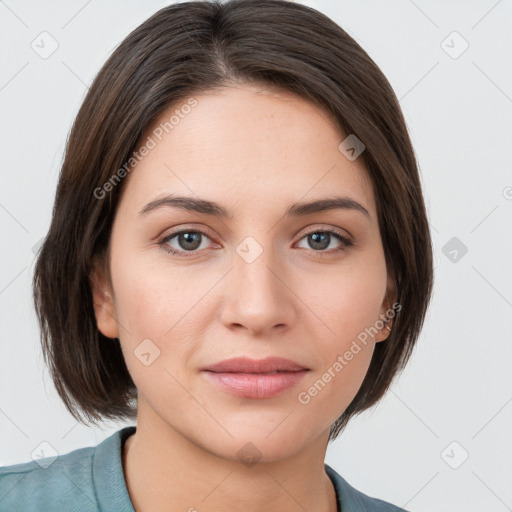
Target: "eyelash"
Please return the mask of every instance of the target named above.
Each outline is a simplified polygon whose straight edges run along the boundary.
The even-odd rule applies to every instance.
[[[177,256],[190,257],[197,255],[199,251],[195,250],[193,251],[180,251],[169,247],[167,244],[170,240],[183,233],[194,233],[203,235],[209,239],[212,238],[206,233],[196,229],[182,229],[166,236],[158,242],[158,245],[166,252]],[[327,233],[336,237],[341,243],[341,248],[328,252],[324,250],[316,251],[312,249],[310,250],[319,257],[321,257],[325,254],[331,254],[346,250],[349,247],[355,244],[335,229],[317,229],[304,234],[299,241],[312,234],[322,233],[323,234]]]

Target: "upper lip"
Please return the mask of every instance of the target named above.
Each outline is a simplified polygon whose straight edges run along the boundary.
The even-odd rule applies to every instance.
[[[202,369],[206,371],[229,373],[267,373],[277,371],[295,371],[308,370],[310,369],[291,360],[279,357],[269,357],[264,359],[256,360],[244,357],[238,357],[219,362]]]

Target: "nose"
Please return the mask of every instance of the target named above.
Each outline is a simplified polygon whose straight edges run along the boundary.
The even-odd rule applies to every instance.
[[[272,331],[277,329],[284,330],[291,327],[295,321],[298,310],[296,298],[290,288],[290,272],[286,270],[284,262],[279,262],[271,249],[265,249],[253,239],[249,238],[237,247],[236,252],[233,256],[233,268],[225,278],[221,318],[224,325],[229,329],[237,329],[253,336],[270,336]]]

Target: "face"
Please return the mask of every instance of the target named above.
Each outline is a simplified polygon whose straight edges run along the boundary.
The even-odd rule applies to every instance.
[[[95,278],[93,290],[98,327],[106,336],[119,338],[127,365],[139,393],[139,418],[175,432],[209,452],[234,460],[247,441],[255,444],[263,460],[284,458],[321,439],[327,442],[329,427],[351,402],[365,377],[376,342],[385,342],[386,330],[374,333],[390,304],[385,295],[390,290],[371,183],[360,158],[350,162],[337,148],[344,139],[323,111],[291,93],[248,86],[224,87],[195,97],[193,109],[173,105],[142,138],[149,150],[127,177],[110,239],[111,289],[102,275]],[[204,371],[210,366],[238,356],[260,361],[269,357],[286,358],[305,370],[263,376]],[[291,206],[334,198],[350,198],[368,212],[355,208],[308,209]],[[219,208],[204,205],[196,212],[183,200],[170,204],[169,196],[216,202]],[[161,127],[178,109],[178,114],[167,134]]]

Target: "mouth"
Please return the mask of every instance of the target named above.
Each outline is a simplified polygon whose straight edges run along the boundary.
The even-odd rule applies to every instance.
[[[257,360],[244,357],[239,357],[222,361],[213,365],[207,367],[202,370],[223,373],[259,373],[272,374],[280,372],[288,372],[310,370],[307,367],[294,361],[279,357],[269,357],[261,360]]]
[[[296,385],[311,369],[288,359],[273,357],[262,360],[254,360],[246,358],[237,358],[226,360],[203,369],[204,374],[208,381],[214,384],[227,393],[241,397],[262,399],[276,396]]]

